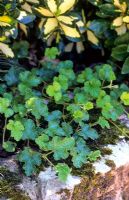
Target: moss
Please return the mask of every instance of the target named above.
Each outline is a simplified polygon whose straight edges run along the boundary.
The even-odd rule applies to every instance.
[[[109,188],[114,182],[114,176],[112,173],[112,171],[107,173],[104,177],[101,173],[95,174],[95,170],[92,164],[90,163],[89,163],[85,165],[84,164],[83,168],[74,171],[74,174],[77,175],[81,175],[82,179],[81,184],[75,187],[73,195],[72,200],[99,200],[104,198],[102,197],[107,197],[107,199],[114,199],[113,195],[114,195],[111,191],[109,194]],[[105,129],[100,131],[100,138],[94,142],[90,144],[92,148],[100,149],[102,157],[103,156],[112,154],[112,150],[110,148],[106,147],[105,146],[105,145],[112,144],[116,144],[119,140],[120,132],[117,128],[113,126],[110,130]],[[106,164],[112,168],[113,170],[115,167],[115,163],[111,160],[106,160]],[[98,198],[98,194],[100,195]]]
[[[114,175],[111,174],[113,173],[107,173],[106,177],[101,175],[98,173],[92,177],[92,179],[91,180],[88,176],[83,178],[80,185],[76,186],[74,190],[73,197],[72,195],[72,200],[98,200],[102,197],[107,195],[108,194],[108,190],[110,186],[114,183]],[[99,195],[100,198],[98,198],[98,193]],[[110,194],[111,196],[113,195],[111,194]],[[100,195],[101,193],[101,197]],[[111,199],[113,199],[112,197]]]
[[[71,195],[70,191],[67,189],[63,189],[58,192],[56,193],[59,194],[64,194],[64,196],[60,199],[62,200],[66,200],[66,198],[69,199]]]
[[[87,163],[84,165],[83,166],[81,169],[74,168],[72,171],[73,176],[74,175],[83,177],[88,176],[90,178],[92,178],[95,174],[95,170],[92,163]]]
[[[24,195],[21,191],[16,188],[16,185],[20,182],[21,178],[20,179],[19,174],[12,172],[11,172],[5,168],[1,167],[0,168],[0,197],[4,197],[8,198],[12,200],[30,200],[30,198]]]
[[[107,155],[111,155],[112,154],[112,150],[110,148],[106,147],[102,147],[101,149],[100,147],[101,153],[102,156]]]
[[[119,137],[121,134],[121,132],[114,126],[109,129],[102,129],[100,133],[100,135],[99,144],[103,145],[112,144],[116,144],[118,142],[119,138]]]
[[[113,169],[116,167],[116,166],[113,160],[111,160],[107,159],[105,162],[105,164]]]

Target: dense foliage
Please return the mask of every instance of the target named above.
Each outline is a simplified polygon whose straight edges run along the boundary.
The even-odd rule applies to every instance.
[[[110,125],[115,123],[121,114],[127,113],[126,108],[129,104],[129,94],[128,81],[124,74],[129,74],[129,3],[125,0],[85,0],[80,1],[72,0],[65,0],[61,1],[51,0],[42,1],[36,0],[21,0],[17,1],[13,0],[0,0],[0,46],[1,56],[0,60],[1,66],[0,103],[2,142],[2,147],[5,151],[13,153],[18,152],[18,159],[23,165],[24,170],[27,176],[34,174],[41,164],[46,165],[46,163],[54,167],[59,175],[60,180],[65,181],[73,166],[79,168],[88,161],[94,161],[101,156],[100,150],[90,148],[89,144],[100,138],[100,129],[106,128],[110,130]],[[75,69],[74,63],[70,60],[62,61],[60,59],[61,52],[72,52],[74,45],[79,54],[83,51],[87,52],[91,47],[100,51],[102,56],[106,54],[108,56],[104,63],[100,63],[94,64],[91,59],[91,66],[86,67],[82,67]],[[5,56],[4,65],[6,62],[6,67],[3,71],[3,53]],[[45,46],[52,46],[53,44],[57,47],[47,48]]]

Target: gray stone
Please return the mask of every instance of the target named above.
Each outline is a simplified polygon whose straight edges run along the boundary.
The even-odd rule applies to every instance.
[[[81,182],[81,179],[78,177],[69,175],[67,179],[66,183],[63,183],[59,181],[57,176],[56,175],[55,171],[50,167],[45,170],[46,171],[40,172],[40,173],[38,177],[38,181],[41,193],[42,199],[43,200],[66,200],[71,199],[74,188],[77,185]]]

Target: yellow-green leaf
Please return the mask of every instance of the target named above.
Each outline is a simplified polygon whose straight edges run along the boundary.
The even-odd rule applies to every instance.
[[[95,35],[92,31],[88,30],[87,33],[87,37],[89,41],[95,45],[98,45],[99,41]]]
[[[113,22],[113,26],[116,26],[117,27],[122,25],[123,21],[123,17],[121,16],[116,18],[115,18]]]
[[[124,35],[122,34],[126,33],[127,27],[126,29],[126,25],[124,23],[119,27],[115,28],[116,31],[118,35]]]
[[[34,3],[36,4],[39,3],[39,0],[27,0],[27,2],[35,4]]]
[[[72,24],[74,20],[74,19],[68,16],[64,16],[62,15],[56,18],[58,19],[58,20],[63,23],[66,24],[72,25]]]
[[[51,18],[47,19],[45,24],[44,25],[44,34],[47,35],[51,33],[53,31],[58,27],[58,23],[56,19],[57,18]]]
[[[25,2],[26,3],[21,6],[23,10],[28,11],[26,12],[32,13],[32,8],[29,4]]]
[[[47,3],[48,7],[52,13],[56,13],[57,11],[57,5],[55,0],[47,0]]]
[[[5,38],[7,37],[3,36],[1,37],[0,38],[0,42],[3,42],[7,39]]]
[[[0,22],[7,23],[7,24],[11,24],[13,21],[11,17],[4,15],[6,16],[0,16]]]
[[[120,98],[121,98],[121,99],[124,104],[125,105],[129,105],[129,92],[123,92]]]
[[[41,7],[37,7],[39,8],[35,8],[36,11],[43,16],[48,17],[53,17],[54,16],[48,9]]]
[[[62,0],[64,1],[60,4],[59,8],[60,14],[62,14],[66,12],[72,8],[76,2],[76,0]]]
[[[80,38],[80,34],[78,30],[76,28],[68,27],[68,26],[61,23],[60,24],[60,25],[64,33],[67,37],[74,38]]]
[[[129,23],[129,16],[125,16],[124,18],[123,16],[123,22],[128,23]]]
[[[83,46],[83,42],[77,42],[76,45],[76,49],[78,53],[82,53],[85,49],[84,44]]]
[[[2,53],[6,55],[8,57],[14,57],[14,54],[11,48],[6,44],[0,42],[0,51],[2,51]]]

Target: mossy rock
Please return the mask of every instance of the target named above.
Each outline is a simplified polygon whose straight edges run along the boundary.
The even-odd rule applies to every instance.
[[[80,185],[75,187],[74,192],[72,198],[72,200],[105,200],[107,199],[103,197],[105,196],[106,197],[108,193],[108,188],[113,184],[114,180],[115,177],[110,173],[107,174],[106,177],[98,173],[98,174],[93,176],[92,179],[88,177],[89,176],[83,178]],[[98,197],[98,190],[101,195],[102,196]],[[111,195],[112,197],[112,194]]]
[[[23,178],[17,173],[11,172],[7,169],[4,167],[0,167],[0,198],[4,197],[8,199],[15,200],[30,200],[30,198],[21,192],[21,189],[20,191],[16,185],[17,185],[21,182],[21,178]]]

